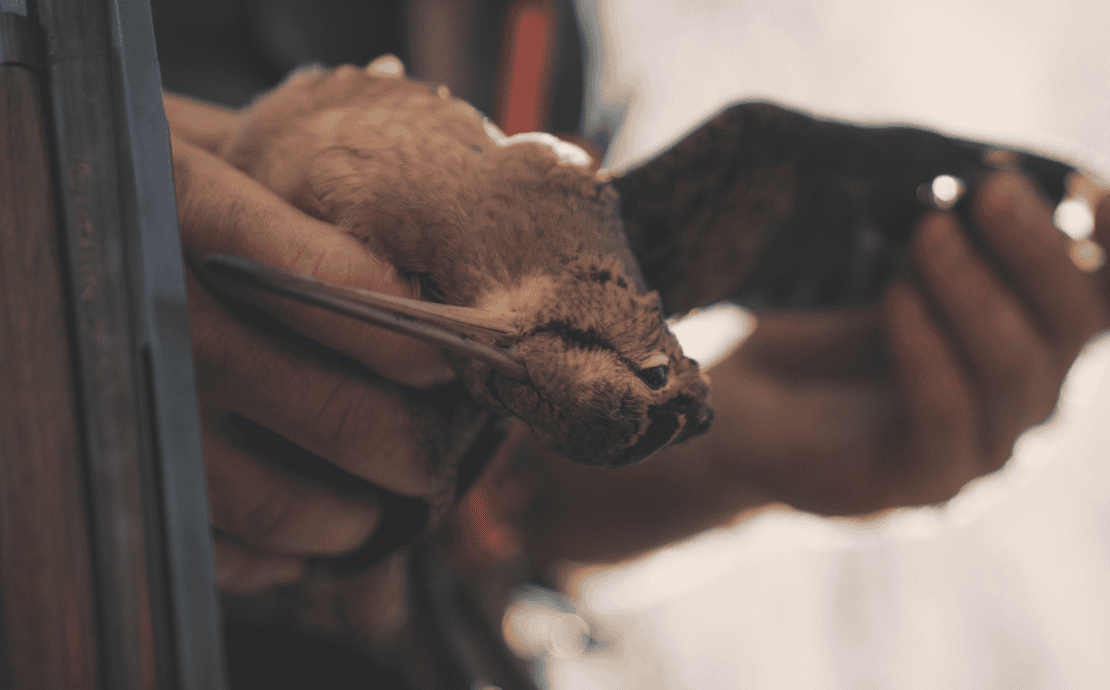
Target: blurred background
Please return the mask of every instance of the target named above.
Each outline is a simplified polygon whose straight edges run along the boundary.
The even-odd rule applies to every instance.
[[[238,108],[292,69],[308,61],[364,63],[386,51],[402,57],[414,77],[443,82],[491,116],[509,133],[547,129],[575,139],[616,170],[646,158],[733,99],[767,98],[822,114],[871,122],[915,123],[973,137],[1029,147],[1076,163],[1096,179],[1110,176],[1110,4],[1100,0],[940,0],[888,3],[863,0],[784,0],[772,3],[716,0],[407,0],[403,2],[260,0],[153,1],[164,87]],[[946,507],[896,511],[874,520],[828,520],[775,506],[626,564],[562,564],[557,579],[566,596],[537,588],[522,588],[505,618],[505,631],[542,686],[554,690],[586,688],[1110,688],[1110,387],[1110,341],[1093,342],[1071,373],[1057,417],[1024,437],[1007,468],[968,487]],[[725,307],[679,327],[685,349],[702,362],[713,359],[744,338],[752,319],[739,310]],[[1090,214],[1082,205],[1061,216],[1060,225],[1079,238],[1090,229]]]
[[[969,486],[946,507],[896,511],[873,521],[827,520],[777,507],[618,567],[568,566],[563,582],[574,612],[553,627],[542,650],[527,633],[529,595],[510,614],[509,629],[520,630],[549,688],[1076,688],[1110,687],[1110,464],[1110,341],[1094,342],[1071,372],[1057,416],[1043,428],[1025,434],[1007,468]],[[911,122],[987,140],[1021,145],[1073,161],[1097,178],[1110,174],[1110,6],[1098,0],[1069,2],[794,0],[773,3],[658,0],[583,0],[578,6],[586,40],[588,76],[584,128],[612,135],[605,164],[620,170],[656,151],[729,101],[762,97],[827,115],[869,122]],[[1077,237],[1091,230],[1085,207],[1057,220]],[[568,631],[587,631],[577,646],[568,644]]]
[[[363,65],[378,56],[389,52],[401,58],[410,76],[449,86],[454,94],[494,118],[508,134],[540,130],[574,134],[580,130],[584,89],[583,47],[572,1],[563,0],[196,0],[187,3],[151,0],[164,88],[232,107],[243,107],[255,96],[278,83],[292,68],[316,61],[331,66],[346,63]]]

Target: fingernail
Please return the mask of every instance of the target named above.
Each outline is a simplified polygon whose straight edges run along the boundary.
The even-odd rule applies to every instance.
[[[396,57],[392,55],[384,55],[367,64],[366,71],[371,74],[376,74],[384,76],[400,77],[404,75],[404,67],[402,62]]]

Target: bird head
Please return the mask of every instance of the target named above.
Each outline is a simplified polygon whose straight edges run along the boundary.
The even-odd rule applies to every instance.
[[[706,430],[712,415],[708,403],[708,383],[665,326],[656,293],[647,293],[625,235],[616,189],[592,169],[587,153],[546,133],[504,134],[477,111],[442,88],[383,74],[371,67],[364,71],[348,67],[302,72],[253,106],[239,133],[221,151],[227,159],[299,207],[344,229],[420,286],[425,298],[447,308],[483,310],[478,322],[509,317],[516,335],[514,354],[527,372],[523,377],[516,363],[509,373],[473,356],[470,336],[451,358],[471,393],[487,405],[524,421],[543,444],[577,462],[602,466],[625,466]]]
[[[641,294],[619,260],[610,256],[590,255],[573,258],[554,276],[540,275],[526,281],[515,294],[520,304],[521,337],[513,349],[525,365],[529,381],[523,382],[491,372],[471,383],[487,391],[489,399],[529,425],[541,443],[574,461],[596,466],[619,467],[641,461],[666,447],[705,432],[712,418],[708,381],[694,360],[686,357],[662,318],[656,293]]]

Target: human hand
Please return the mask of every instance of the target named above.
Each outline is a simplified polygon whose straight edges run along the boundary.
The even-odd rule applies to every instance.
[[[1052,224],[1050,207],[1026,178],[1002,172],[985,181],[973,200],[974,218],[993,254],[989,260],[972,250],[954,215],[937,212],[916,226],[913,248],[916,270],[914,280],[895,283],[876,307],[848,312],[761,315],[755,332],[734,354],[711,371],[716,420],[707,434],[639,466],[606,473],[575,467],[550,455],[538,456],[533,482],[542,487],[531,507],[525,529],[532,558],[541,563],[553,560],[613,561],[735,518],[744,511],[779,502],[822,514],[862,514],[897,506],[941,503],[971,480],[1002,467],[1022,431],[1045,420],[1053,411],[1064,375],[1089,337],[1110,326],[1110,280],[1105,269],[1091,276],[1078,270],[1068,257],[1068,240]],[[1098,207],[1096,240],[1110,247],[1110,200]]]
[[[185,140],[212,153],[218,153],[219,148],[238,128],[240,121],[239,114],[234,110],[181,95],[163,91],[163,101],[169,127],[174,137]]]
[[[196,369],[218,582],[226,591],[245,592],[300,579],[309,556],[335,556],[352,551],[373,535],[381,517],[379,506],[371,499],[348,496],[279,468],[243,429],[265,429],[288,444],[289,452],[333,465],[402,496],[425,497],[438,491],[421,411],[404,387],[427,388],[454,378],[438,349],[382,329],[272,295],[246,293],[240,297],[259,309],[244,311],[213,295],[193,270],[208,253],[238,255],[325,280],[412,298],[416,289],[339,228],[303,214],[205,150],[178,136],[171,116],[172,147],[181,234],[186,261],[191,333]]]
[[[1054,412],[1063,380],[1082,347],[1094,335],[1110,326],[1110,298],[1103,277],[1082,273],[1069,257],[1070,240],[1053,226],[1052,209],[1031,180],[1017,173],[1003,172],[985,179],[972,201],[972,217],[988,249],[986,257],[972,248],[954,215],[937,212],[926,217],[917,226],[913,242],[915,283],[894,283],[881,305],[884,338],[890,358],[887,379],[898,399],[890,417],[876,414],[864,431],[858,453],[841,454],[840,470],[830,469],[790,503],[825,513],[862,513],[896,506],[940,503],[952,497],[970,480],[999,469],[1011,455],[1016,439],[1029,428],[1045,421]],[[1110,227],[1100,227],[1099,238],[1105,245]]]

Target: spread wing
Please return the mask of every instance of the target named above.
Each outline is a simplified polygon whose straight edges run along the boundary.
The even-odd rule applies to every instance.
[[[892,276],[906,270],[908,238],[914,222],[934,201],[930,189],[935,178],[946,175],[970,189],[991,170],[1001,166],[1018,167],[1033,175],[1050,199],[1060,201],[1072,166],[1034,154],[951,137],[915,127],[867,127],[817,118],[770,103],[742,102],[726,108],[656,157],[612,179],[620,194],[625,227],[649,285],[660,292],[668,313],[679,313],[728,298],[753,307],[816,308],[861,304],[876,298]],[[968,222],[966,201],[954,205]]]

